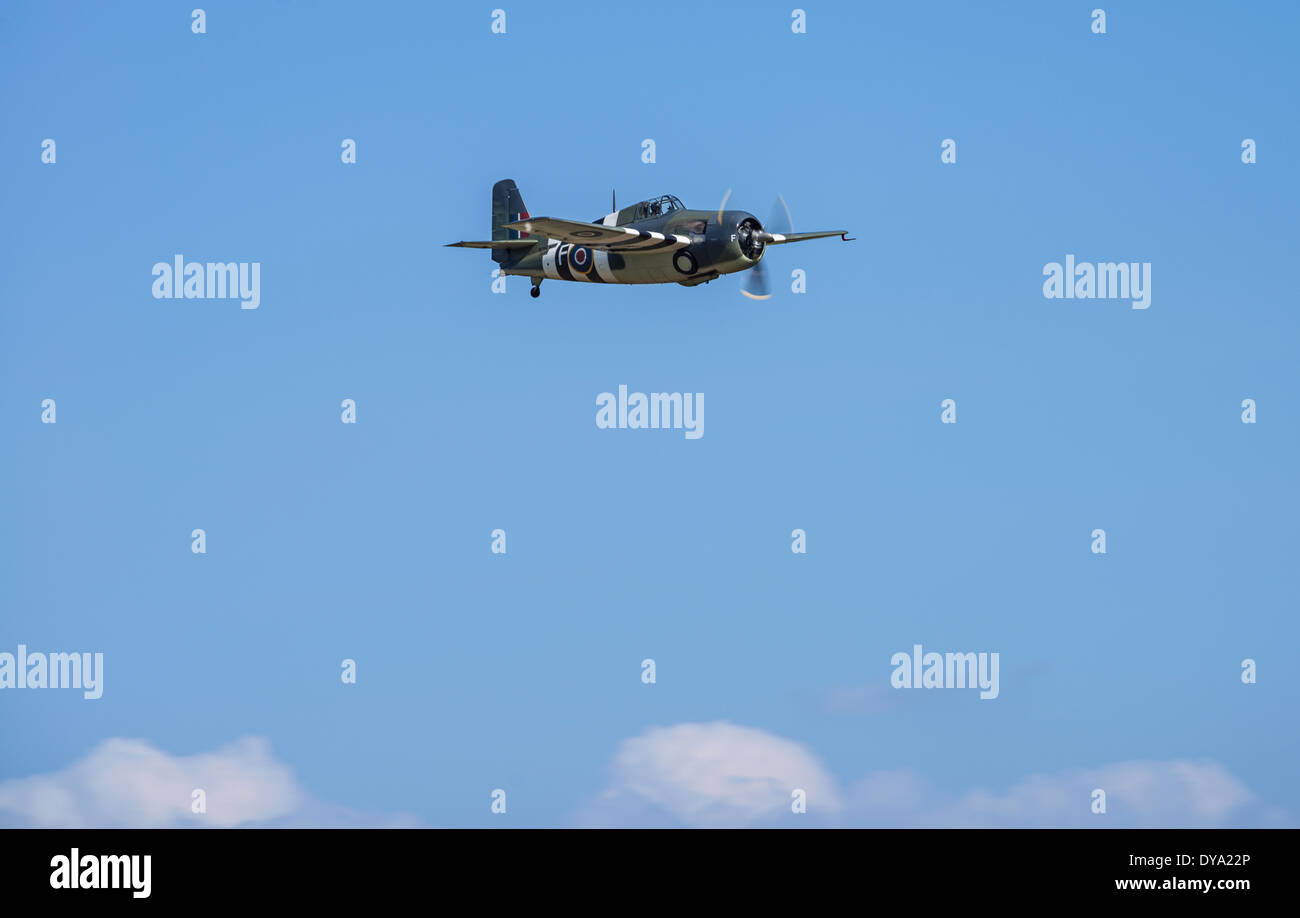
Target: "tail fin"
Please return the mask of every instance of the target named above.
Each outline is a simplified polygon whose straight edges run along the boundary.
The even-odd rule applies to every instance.
[[[528,238],[526,234],[504,228],[505,224],[528,218],[529,214],[514,180],[506,179],[495,183],[492,192],[492,233],[491,237],[492,241]],[[509,249],[493,249],[492,258],[499,263],[504,263],[513,256]]]

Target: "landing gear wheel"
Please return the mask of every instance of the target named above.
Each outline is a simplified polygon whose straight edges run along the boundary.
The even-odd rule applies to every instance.
[[[540,286],[535,286],[531,288],[530,293],[531,297],[536,298],[540,296]]]

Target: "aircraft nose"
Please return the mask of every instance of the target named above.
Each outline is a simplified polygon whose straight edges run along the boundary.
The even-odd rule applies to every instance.
[[[760,222],[751,214],[741,212],[736,227],[736,242],[741,253],[749,259],[756,261],[761,257],[768,233],[763,232]]]

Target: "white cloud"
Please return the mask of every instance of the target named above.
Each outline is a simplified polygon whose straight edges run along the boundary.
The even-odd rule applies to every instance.
[[[847,793],[838,793],[835,780],[805,746],[757,729],[721,722],[651,729],[620,744],[612,763],[609,787],[578,815],[581,824],[735,826],[807,820],[809,824],[914,827],[1175,827],[1256,826],[1295,824],[1289,814],[1267,806],[1241,781],[1215,761],[1129,761],[1020,778],[1003,792],[978,788],[955,794],[939,793],[912,769],[877,771],[854,783]],[[799,786],[808,792],[808,815],[790,815],[791,790]],[[1092,813],[1092,791],[1099,788],[1106,792],[1107,813]]]
[[[744,826],[791,813],[792,793],[797,788],[806,791],[809,811],[832,812],[840,807],[835,783],[811,752],[800,744],[757,729],[721,722],[706,724],[683,724],[666,728],[652,728],[640,736],[623,742],[614,756],[610,786],[583,814],[581,822],[600,824],[651,824],[668,819],[679,824],[702,826]]]
[[[271,823],[340,825],[366,821],[352,811],[317,803],[304,791],[289,768],[274,757],[265,738],[246,737],[212,752],[174,757],[141,740],[114,738],[103,741],[84,758],[60,772],[0,782],[0,824],[33,827],[142,827],[263,825]],[[192,793],[198,787],[206,793],[206,814],[191,813]]]
[[[855,784],[850,793],[850,810],[858,823],[872,825],[960,827],[1205,827],[1267,823],[1280,816],[1263,812],[1254,793],[1217,762],[1172,760],[1168,761],[1127,761],[1089,769],[1072,769],[1049,775],[1031,775],[1020,780],[1003,793],[978,788],[950,798],[935,792],[910,770],[873,773]],[[1093,789],[1105,790],[1107,811],[1104,815],[1091,812]]]

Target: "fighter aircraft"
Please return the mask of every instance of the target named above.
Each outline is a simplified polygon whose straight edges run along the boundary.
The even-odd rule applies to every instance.
[[[837,236],[850,241],[845,231],[791,233],[769,231],[749,212],[725,209],[730,191],[716,211],[687,210],[676,196],[662,195],[612,212],[593,222],[530,216],[514,180],[497,181],[492,190],[492,240],[448,243],[450,247],[490,249],[502,275],[520,275],[532,278],[531,297],[538,297],[543,279],[620,284],[677,283],[688,287],[710,282],[721,275],[749,270],[742,292],[753,299],[767,299],[770,288],[762,260],[767,246]],[[782,200],[768,226],[790,222]]]

